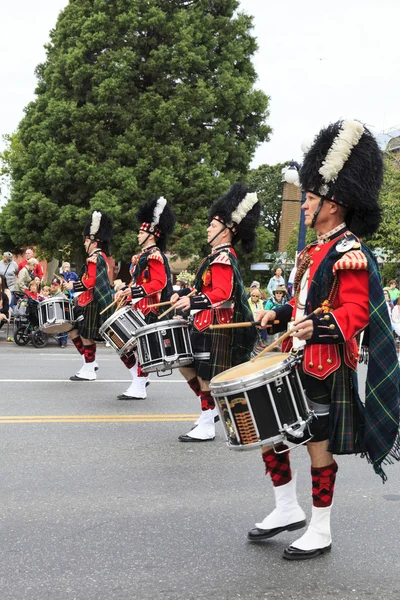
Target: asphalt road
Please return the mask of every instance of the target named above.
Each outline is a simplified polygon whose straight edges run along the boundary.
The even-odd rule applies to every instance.
[[[52,340],[47,349],[23,348],[5,342],[5,332],[0,332],[0,387],[1,515],[0,600],[251,600],[272,599],[299,600],[387,600],[400,598],[400,464],[387,467],[389,480],[384,486],[367,463],[358,457],[340,457],[332,520],[333,552],[310,562],[290,563],[281,559],[283,549],[298,537],[298,532],[287,533],[256,546],[246,542],[247,531],[273,507],[273,493],[257,450],[239,453],[227,449],[220,424],[215,442],[200,444],[179,444],[177,436],[189,430],[199,404],[176,371],[164,380],[153,376],[146,401],[118,402],[115,397],[128,386],[127,371],[111,348],[100,347],[98,381],[87,383],[72,383],[67,378],[77,370],[80,360],[74,348],[59,349]],[[291,454],[298,473],[300,502],[309,516],[311,508],[309,464],[305,449],[300,448]]]

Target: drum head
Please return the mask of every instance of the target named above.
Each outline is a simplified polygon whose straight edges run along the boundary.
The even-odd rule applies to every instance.
[[[212,383],[221,383],[239,379],[249,376],[254,375],[267,369],[276,366],[288,357],[289,353],[281,353],[271,352],[253,362],[249,361],[220,373],[212,379]]]

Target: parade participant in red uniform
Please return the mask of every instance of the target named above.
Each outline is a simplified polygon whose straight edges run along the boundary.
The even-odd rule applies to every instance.
[[[84,266],[80,273],[78,281],[63,284],[65,289],[72,290],[79,294],[75,317],[83,317],[68,335],[83,358],[83,365],[76,375],[70,377],[70,381],[92,381],[96,379],[96,341],[99,337],[99,329],[101,325],[110,315],[110,311],[101,312],[112,302],[112,295],[109,276],[107,257],[109,253],[108,247],[111,237],[112,226],[109,217],[98,211],[94,211],[84,230],[84,246],[88,257]]]
[[[216,413],[215,404],[210,392],[209,381],[217,374],[248,359],[257,337],[257,333],[254,328],[210,330],[209,325],[252,320],[252,314],[245,293],[234,248],[237,241],[241,240],[243,252],[250,252],[255,246],[255,230],[260,214],[260,204],[255,193],[249,193],[247,189],[236,183],[226,195],[214,202],[209,212],[208,242],[212,249],[211,253],[201,264],[194,283],[195,295],[188,297],[189,288],[176,293],[171,298],[177,309],[195,311],[191,341],[195,359],[193,365],[180,369],[194,393],[200,398],[202,412],[193,429],[186,434],[179,437],[181,442],[200,442],[213,440],[215,436],[215,421]]]
[[[141,224],[138,233],[138,242],[142,249],[140,253],[132,257],[132,265],[131,269],[132,279],[131,285],[119,290],[116,295],[116,300],[126,296],[128,300],[141,299],[134,304],[133,308],[142,311],[147,325],[156,321],[160,310],[152,305],[169,300],[172,293],[172,284],[168,261],[164,253],[168,237],[173,231],[176,220],[174,215],[165,198],[161,197],[150,201],[139,210],[137,217]],[[146,398],[146,387],[148,383],[148,376],[142,372],[135,352],[127,356],[122,356],[121,359],[130,371],[132,378],[132,383],[126,391],[117,397],[120,400],[142,399]]]
[[[300,174],[301,183],[307,195],[303,207],[306,226],[315,228],[319,239],[300,254],[294,286],[294,298],[281,308],[260,313],[256,318],[262,318],[262,326],[275,319],[279,320],[279,331],[291,321],[294,327],[293,348],[303,352],[302,378],[307,397],[316,416],[311,423],[310,430],[313,437],[307,446],[311,461],[312,495],[312,516],[307,531],[284,552],[284,558],[292,560],[310,559],[331,549],[330,517],[336,476],[338,466],[333,455],[359,453],[371,462],[376,472],[385,480],[382,464],[400,458],[398,433],[399,421],[399,371],[389,319],[383,301],[379,271],[374,257],[366,245],[357,237],[375,233],[380,221],[378,197],[383,168],[381,152],[372,134],[358,121],[339,121],[320,132],[306,156]],[[263,461],[274,486],[276,509],[248,533],[250,540],[257,541],[270,538],[283,531],[299,529],[306,525],[305,515],[298,503],[290,463],[289,452],[277,453],[270,447],[263,447]],[[358,397],[357,374],[358,354],[357,335],[368,326],[369,333],[369,356],[365,408]],[[324,310],[321,314],[310,315],[318,306]],[[308,313],[310,319],[299,322]]]

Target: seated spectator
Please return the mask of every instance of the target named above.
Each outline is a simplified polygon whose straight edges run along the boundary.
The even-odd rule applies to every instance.
[[[76,272],[72,271],[71,272],[71,267],[69,262],[65,261],[62,264],[62,269],[60,274],[66,282],[72,281],[75,282],[79,280],[79,278]]]
[[[280,287],[285,286],[285,281],[282,275],[282,270],[279,266],[275,270],[275,274],[271,278],[268,284],[267,288],[267,292],[269,297],[272,297],[274,291],[278,286]]]
[[[29,282],[28,287],[24,290],[26,295],[33,299],[33,300],[40,301],[44,298],[40,294],[40,286],[35,279],[34,279]]]
[[[0,276],[0,328],[9,321],[10,315],[10,302],[9,295],[5,292],[7,292],[7,286],[6,281],[4,276]]]
[[[25,266],[19,271],[17,279],[15,285],[15,291],[23,292],[27,287],[28,289],[29,282],[33,280],[35,276],[35,269],[38,263],[37,258],[30,258],[27,262]]]
[[[49,297],[64,296],[68,296],[68,291],[63,291],[63,287],[61,286],[60,282],[56,277],[51,281],[50,288]],[[66,348],[68,340],[68,334],[67,333],[63,334],[59,334],[55,337],[57,342],[61,348]]]
[[[397,286],[396,280],[391,280],[389,283],[388,291],[390,298],[390,300],[394,303],[399,298],[400,294],[400,292]]]
[[[249,291],[247,295],[247,299],[249,299],[251,296],[252,290],[255,289],[260,290],[260,283],[257,281],[253,281],[250,286]]]
[[[253,288],[250,293],[250,297],[248,300],[248,302],[254,317],[256,313],[263,309],[263,302],[261,298],[261,292],[259,288]]]
[[[11,252],[3,252],[3,258],[0,262],[0,275],[4,276],[6,280],[7,286],[11,293],[13,295],[17,275],[18,273],[18,267],[17,263],[13,260],[13,256]],[[13,297],[11,303],[13,305]]]
[[[274,310],[279,307],[283,306],[286,302],[287,291],[284,286],[280,286],[274,290],[273,295],[265,304],[264,307],[265,310]]]
[[[41,293],[44,299],[48,298],[50,295],[50,286],[46,285],[44,285],[42,290]]]
[[[30,259],[34,258],[34,253],[32,249],[31,248],[27,248],[24,254],[25,258],[18,265],[18,273],[26,266]],[[43,278],[43,270],[38,260],[34,259],[36,260],[35,270],[34,271],[34,275],[39,277],[42,282]]]

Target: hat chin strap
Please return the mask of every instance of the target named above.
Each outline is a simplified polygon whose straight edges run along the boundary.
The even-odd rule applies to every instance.
[[[315,227],[316,221],[322,207],[325,198],[321,197],[317,208],[315,212],[314,213],[312,221],[310,227],[313,228]]]
[[[146,238],[140,243],[139,244],[140,248],[141,247],[146,243],[149,238],[151,234],[149,233],[148,233]]]
[[[213,243],[225,229],[227,229],[227,227],[225,224],[224,227],[208,242],[210,246]]]

